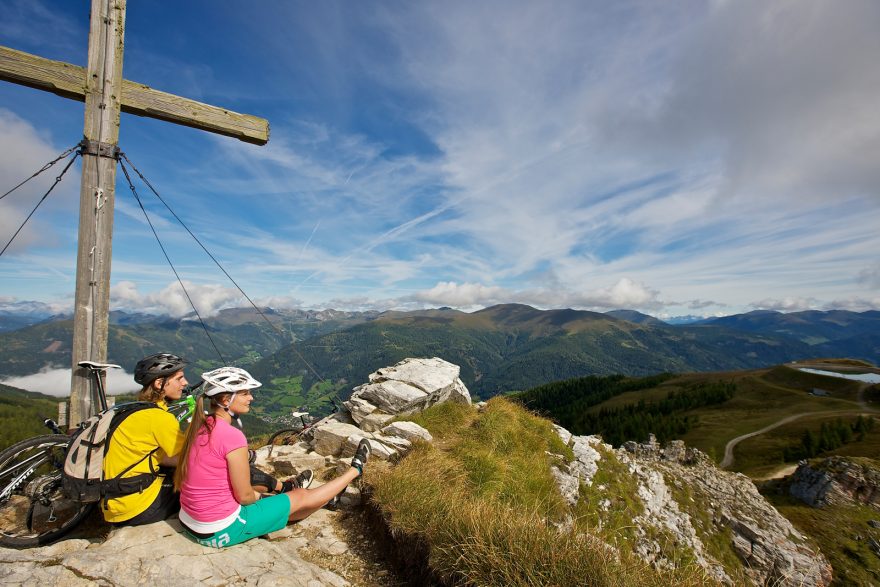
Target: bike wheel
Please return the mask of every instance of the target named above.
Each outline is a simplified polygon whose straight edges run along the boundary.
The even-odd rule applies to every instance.
[[[65,435],[45,435],[24,440],[11,446],[0,453],[0,545],[15,548],[31,547],[46,544],[58,539],[71,530],[89,514],[93,505],[69,499],[62,493],[61,480],[65,454],[71,438]]]
[[[267,442],[267,445],[271,445],[275,446],[280,445],[288,445],[296,443],[302,430],[300,429],[288,428],[286,429],[282,429],[274,433]]]
[[[271,456],[275,446],[292,445],[297,443],[302,432],[302,428],[286,428],[277,431],[269,438],[265,445],[269,447],[268,455]]]

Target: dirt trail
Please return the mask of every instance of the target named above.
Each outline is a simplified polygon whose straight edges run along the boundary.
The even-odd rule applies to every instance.
[[[728,468],[734,463],[733,451],[737,444],[743,440],[762,434],[783,425],[787,424],[804,416],[812,415],[817,416],[832,416],[867,415],[876,414],[877,410],[869,407],[862,411],[813,412],[805,412],[786,417],[764,428],[735,438],[728,442],[725,448],[725,452],[724,457],[719,465],[719,468]]]
[[[733,464],[734,460],[733,455],[733,451],[736,445],[743,440],[766,432],[810,414],[814,414],[816,412],[805,412],[784,418],[768,426],[757,431],[742,435],[731,440],[726,444],[724,457],[719,466],[721,468],[727,468]]]

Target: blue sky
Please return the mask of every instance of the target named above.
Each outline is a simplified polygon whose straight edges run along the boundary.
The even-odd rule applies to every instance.
[[[728,314],[756,309],[880,309],[880,34],[880,2],[799,0],[555,2],[190,2],[128,2],[124,77],[164,91],[270,119],[271,142],[263,148],[162,122],[123,114],[119,145],[254,300],[278,307],[377,309],[451,306],[467,310],[505,302],[599,310],[631,308],[659,316]],[[0,306],[34,299],[68,311],[72,307],[79,169],[57,189],[0,262]],[[3,192],[82,137],[83,104],[8,83],[0,83],[0,187]],[[117,186],[111,303],[114,308],[185,314],[187,306],[120,173]],[[84,66],[87,54],[88,1],[0,0],[0,44]],[[147,192],[140,189],[164,242],[203,314],[242,303],[241,296]],[[44,181],[0,201],[0,237],[6,241],[48,185]]]

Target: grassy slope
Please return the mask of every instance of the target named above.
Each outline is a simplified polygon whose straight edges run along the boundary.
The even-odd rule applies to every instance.
[[[374,486],[374,499],[391,524],[392,531],[402,542],[424,545],[432,574],[454,584],[499,585],[695,585],[710,584],[693,565],[673,571],[656,571],[624,549],[618,555],[604,546],[605,540],[584,516],[572,531],[559,531],[553,524],[571,513],[559,494],[550,471],[550,452],[571,455],[546,420],[534,416],[503,398],[494,398],[480,414],[472,407],[443,404],[414,419],[433,433],[439,442],[419,445],[393,469],[373,467],[366,478]]]

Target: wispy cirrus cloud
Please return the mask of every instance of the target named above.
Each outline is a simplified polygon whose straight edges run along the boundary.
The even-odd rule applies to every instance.
[[[546,6],[495,0],[479,4],[458,2],[339,7],[331,2],[306,11],[296,4],[272,4],[242,24],[232,8],[216,11],[216,26],[235,20],[235,31],[259,41],[231,48],[198,31],[185,41],[176,30],[144,31],[144,54],[130,72],[139,76],[187,67],[167,90],[255,109],[272,120],[272,141],[262,149],[221,138],[190,139],[190,134],[129,126],[144,152],[144,168],[173,206],[251,295],[310,306],[349,303],[354,307],[487,304],[514,301],[547,307],[611,308],[620,305],[671,313],[733,311],[756,307],[855,306],[873,300],[880,214],[880,119],[875,115],[880,86],[880,39],[873,30],[880,8],[873,0],[853,0],[842,7],[818,0],[659,3],[635,0],[592,5],[566,0]],[[137,284],[130,303],[152,304],[170,279],[135,204],[119,193],[113,279]],[[217,308],[233,295],[201,251],[167,218],[156,223],[185,279],[205,288],[206,305]],[[189,65],[164,48],[205,46],[205,51],[188,53]],[[198,4],[180,12],[181,28],[198,15]]]

